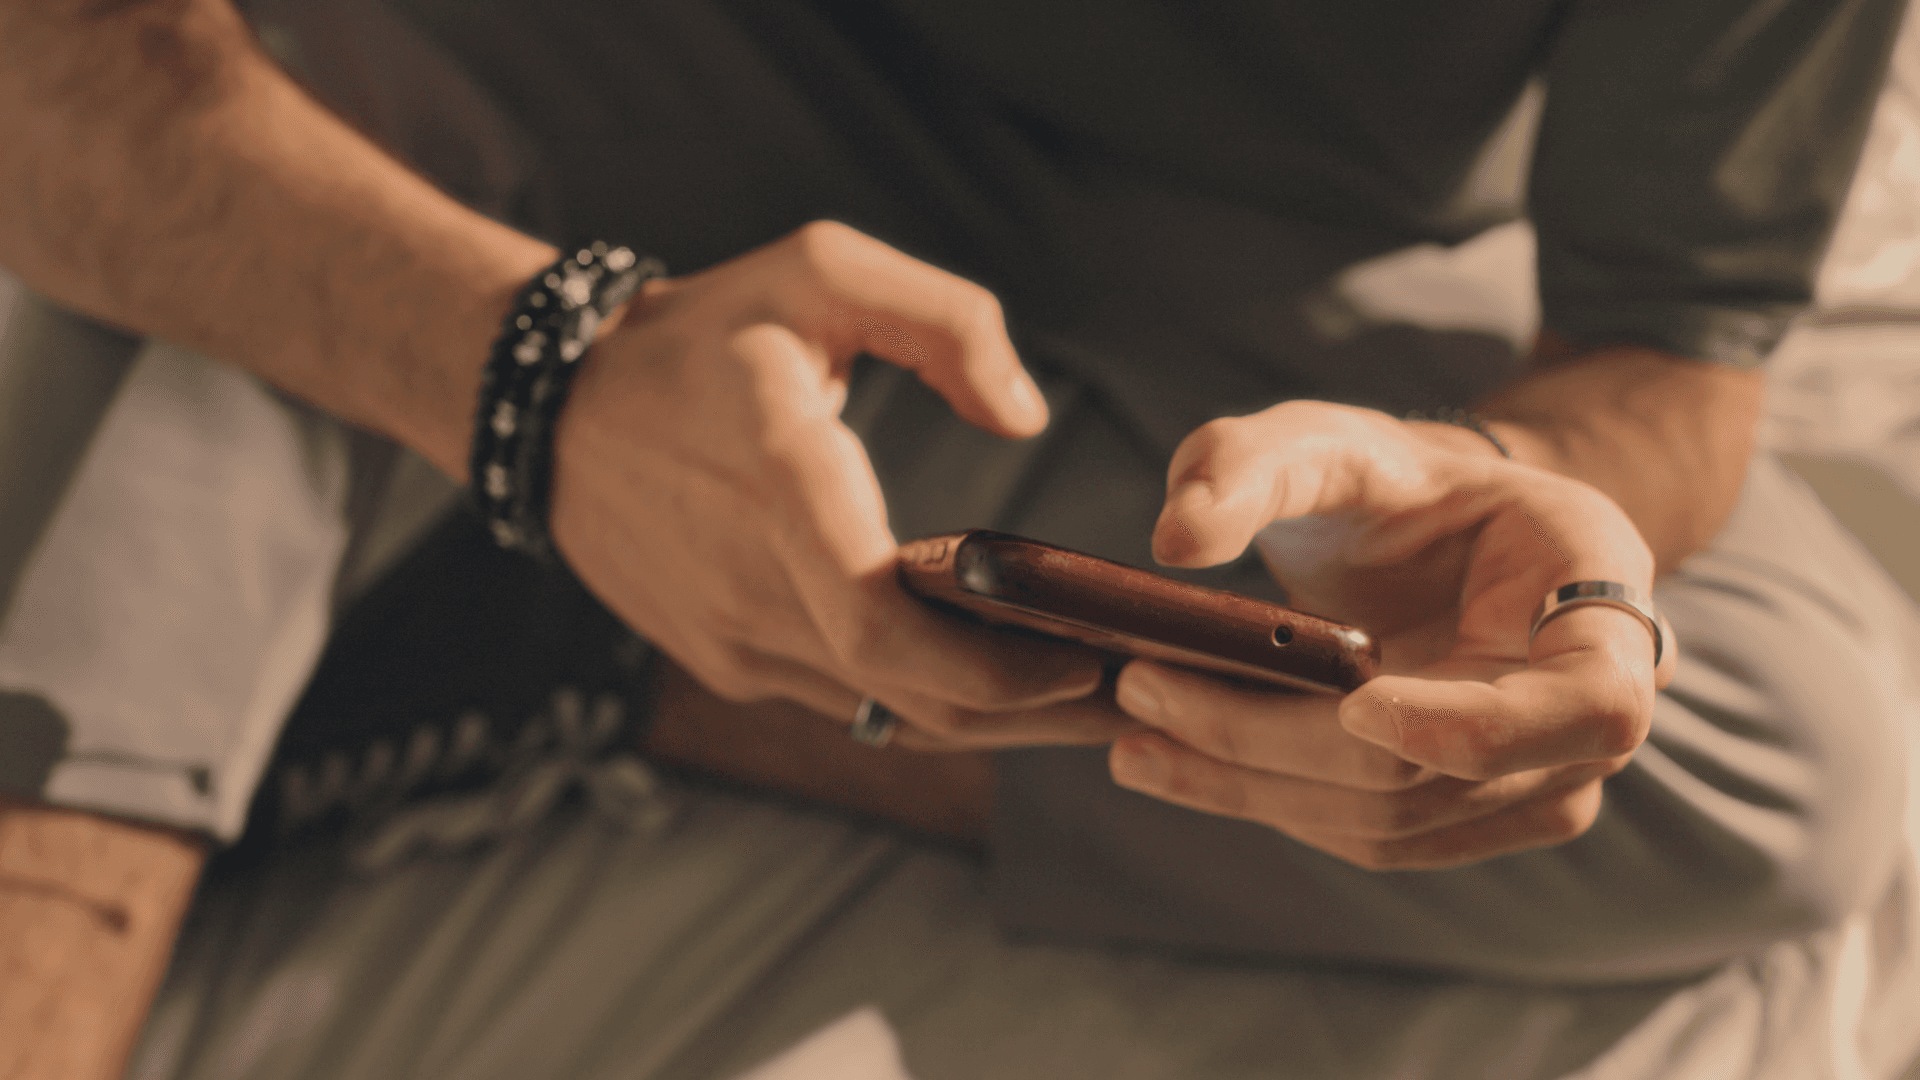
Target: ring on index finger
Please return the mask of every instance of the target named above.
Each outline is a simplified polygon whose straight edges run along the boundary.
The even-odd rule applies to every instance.
[[[1657,669],[1663,656],[1665,643],[1660,619],[1650,599],[1633,587],[1619,582],[1603,580],[1590,580],[1570,583],[1548,592],[1529,630],[1529,643],[1544,624],[1563,612],[1584,606],[1599,605],[1616,607],[1634,613],[1645,623],[1652,635],[1654,648],[1654,664]]]
[[[890,743],[899,725],[899,718],[873,697],[867,696],[861,700],[849,730],[849,736],[856,742],[876,748],[882,748]]]

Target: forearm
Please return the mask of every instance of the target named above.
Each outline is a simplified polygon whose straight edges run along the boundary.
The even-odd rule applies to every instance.
[[[1656,557],[1658,573],[1670,572],[1687,556],[1707,546],[1728,519],[1740,492],[1754,447],[1765,389],[1761,372],[1683,358],[1636,346],[1611,346],[1576,355],[1550,337],[1538,352],[1532,371],[1481,405],[1478,410],[1518,459],[1585,481],[1612,497],[1635,523]]]
[[[0,261],[39,292],[75,310],[229,360],[336,415],[395,437],[461,478],[480,368],[513,291],[556,254],[550,247],[459,206],[306,97],[253,43],[249,30],[224,0],[131,4],[92,16],[79,4],[0,0],[0,250]]]
[[[119,1076],[171,953],[173,941],[204,861],[204,847],[184,835],[79,812],[0,799],[0,1076],[25,1080],[86,1080]]]

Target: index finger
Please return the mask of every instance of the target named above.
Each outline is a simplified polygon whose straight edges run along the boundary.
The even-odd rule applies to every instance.
[[[839,358],[863,351],[912,370],[969,422],[1001,436],[1028,437],[1044,429],[1048,418],[1046,403],[1022,366],[1007,333],[1000,303],[986,288],[921,261],[838,222],[822,221],[798,229],[783,247],[800,265],[799,277],[812,287],[788,295],[780,318],[805,336],[826,343]]]
[[[1571,611],[1543,627],[1533,643],[1528,667],[1515,671],[1492,662],[1451,660],[1430,666],[1415,676],[1381,676],[1344,698],[1338,717],[1345,730],[1409,760],[1464,779],[1489,779],[1532,768],[1616,758],[1636,750],[1650,728],[1655,688],[1655,671],[1647,630],[1638,618],[1617,609],[1593,607]]]

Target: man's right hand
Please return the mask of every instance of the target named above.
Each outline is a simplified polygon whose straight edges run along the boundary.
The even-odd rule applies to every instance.
[[[578,376],[558,430],[551,529],[574,572],[614,611],[723,698],[740,703],[782,696],[849,722],[862,696],[870,694],[905,720],[898,739],[904,746],[966,748],[1042,743],[1104,743],[1134,726],[1099,688],[1100,660],[1090,649],[1016,642],[936,613],[903,591],[894,576],[896,550],[877,480],[857,436],[839,420],[853,357],[864,352],[915,371],[965,419],[1000,436],[1029,437],[1045,427],[1047,409],[1008,341],[999,306],[990,293],[836,222],[817,222],[765,247],[690,277],[652,282],[595,344],[588,367]]]
[[[717,692],[736,700],[782,696],[842,718],[869,692],[911,722],[904,745],[1101,741],[1124,722],[1110,703],[1076,702],[1098,683],[1097,659],[1082,650],[1016,647],[922,609],[892,583],[893,549],[875,479],[855,437],[837,419],[852,358],[863,350],[915,368],[968,419],[1008,437],[1038,432],[1046,412],[1021,372],[989,294],[841,226],[821,223],[707,272],[654,286],[629,323],[609,330],[576,382],[559,429],[552,528],[563,554],[608,605]],[[0,0],[0,261],[36,291],[76,311],[230,360],[331,414],[394,438],[457,478],[463,476],[481,367],[513,294],[557,252],[454,202],[308,99],[261,51],[227,0],[115,5]]]

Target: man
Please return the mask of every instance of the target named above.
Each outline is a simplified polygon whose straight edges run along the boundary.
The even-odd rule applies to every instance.
[[[784,697],[845,722],[869,696],[901,716],[903,746],[961,750],[1108,743],[997,754],[992,834],[997,918],[1012,929],[1231,954],[1358,961],[1548,983],[1682,978],[1856,915],[1889,888],[1899,791],[1898,700],[1857,655],[1886,632],[1855,569],[1804,589],[1753,563],[1803,506],[1750,460],[1763,354],[1801,303],[1862,135],[1898,5],[1699,6],[1680,13],[1492,3],[1466,11],[1108,12],[1096,23],[1025,10],[952,16],[910,7],[834,16],[782,5],[631,13],[415,7],[408,12],[531,134],[547,196],[508,209],[531,229],[632,240],[697,273],[653,284],[600,334],[557,433],[552,532],[569,566],[617,616],[725,699]],[[557,251],[440,195],[313,105],[254,48],[235,13],[211,3],[105,11],[8,10],[9,147],[6,184],[34,209],[7,218],[3,258],[34,287],[70,307],[228,358],[327,412],[376,430],[463,480],[480,364],[511,298]],[[982,519],[1109,555],[1200,568],[1236,559],[1256,536],[1294,603],[1366,624],[1387,638],[1391,675],[1336,704],[1253,697],[1141,663],[1102,688],[1097,657],[1013,646],[923,611],[891,582],[894,538]],[[1549,329],[1528,373],[1497,390],[1500,364],[1448,369],[1372,338],[1344,345],[1311,332],[1302,304],[1339,266],[1410,241],[1464,236],[1446,196],[1536,63],[1552,87],[1532,184]],[[1609,579],[1640,590],[1718,542],[1664,598],[1676,634],[1617,610],[1576,610],[1528,633],[1542,595],[1571,581]],[[915,803],[986,813],[980,772],[914,763]],[[720,719],[687,731],[664,709],[654,739],[725,772],[741,753]],[[1481,398],[1494,440],[1330,401],[1408,409]],[[1049,412],[1023,360],[1074,422],[1044,443],[995,443],[956,433],[945,408],[994,436],[1034,436]],[[1835,538],[1816,529],[1795,539],[1795,562],[1830,562]],[[862,352],[916,374],[935,396],[880,368],[849,377]],[[1697,661],[1681,674],[1653,646],[1671,636]],[[1203,577],[1259,591],[1258,566]]]

